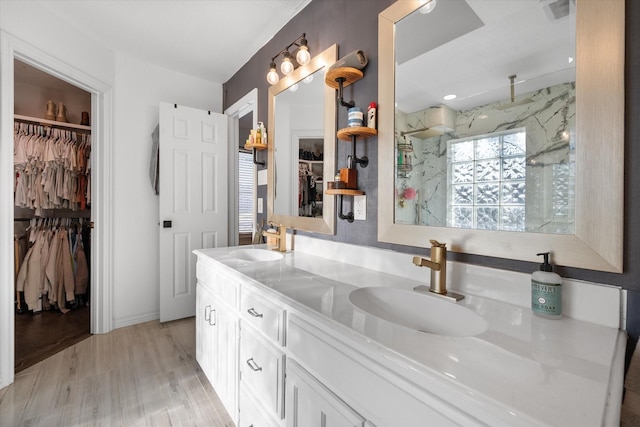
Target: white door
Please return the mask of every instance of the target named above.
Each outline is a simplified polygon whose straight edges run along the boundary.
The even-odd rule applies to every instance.
[[[227,186],[227,116],[173,104],[160,103],[160,112],[159,216],[160,222],[160,322],[195,316],[196,258],[191,252],[196,249],[226,246],[228,233]]]

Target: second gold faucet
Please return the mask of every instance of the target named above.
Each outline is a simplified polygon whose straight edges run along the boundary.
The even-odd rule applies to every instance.
[[[430,240],[431,248],[430,259],[426,259],[418,256],[413,256],[413,262],[416,266],[423,267],[429,267],[431,271],[430,278],[430,286],[427,291],[458,301],[464,298],[464,296],[456,293],[447,291],[446,286],[446,254],[447,252],[445,243],[440,243],[435,240]],[[426,286],[418,286],[413,290],[422,291],[426,290]]]

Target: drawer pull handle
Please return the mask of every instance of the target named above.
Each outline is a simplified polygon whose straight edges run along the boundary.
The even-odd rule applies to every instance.
[[[251,358],[246,361],[247,365],[254,371],[262,371],[262,367],[259,366],[253,359],[254,358]]]
[[[216,315],[216,309],[212,309],[210,310],[209,325],[211,326],[215,326],[216,324],[215,313]]]
[[[208,322],[208,323],[210,322],[211,310],[211,305],[206,305],[204,309],[204,320]],[[207,316],[207,311],[209,314],[209,316]]]
[[[262,318],[263,316],[263,314],[257,312],[254,308],[251,308],[246,311],[250,314],[250,315],[256,318]]]

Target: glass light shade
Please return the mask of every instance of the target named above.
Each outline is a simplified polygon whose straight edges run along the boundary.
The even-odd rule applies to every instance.
[[[301,45],[296,55],[296,61],[301,65],[305,65],[309,63],[311,59],[309,51],[307,46]]]
[[[276,70],[276,68],[275,63],[271,63],[270,69],[267,75],[267,80],[271,85],[275,85],[279,80],[279,76]]]
[[[294,67],[292,62],[291,61],[290,53],[289,55],[288,52],[286,52],[281,65],[281,72],[285,75],[289,75],[294,71]]]

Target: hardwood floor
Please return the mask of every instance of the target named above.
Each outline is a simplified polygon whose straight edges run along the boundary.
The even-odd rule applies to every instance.
[[[63,426],[67,427],[86,426],[200,426],[229,427],[234,425],[195,359],[195,328],[194,317],[163,324],[156,321],[119,329],[104,335],[94,335],[39,363],[16,374],[14,384],[0,390],[0,426]]]
[[[19,372],[90,336],[90,309],[87,305],[63,314],[57,310],[45,311],[38,314],[16,314],[15,319],[15,373]]]

